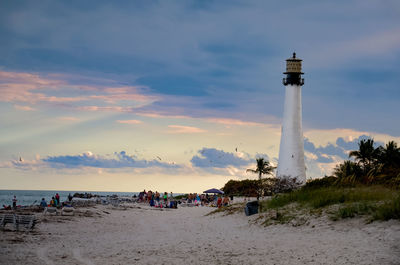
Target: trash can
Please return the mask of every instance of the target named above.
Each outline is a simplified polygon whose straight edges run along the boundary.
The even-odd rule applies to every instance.
[[[245,211],[246,216],[251,216],[249,215],[257,214],[258,212],[258,205],[259,207],[258,201],[251,201],[246,204]]]

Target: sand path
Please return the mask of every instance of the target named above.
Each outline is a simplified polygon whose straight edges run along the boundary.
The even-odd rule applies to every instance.
[[[293,227],[289,225],[277,225],[266,227],[249,224],[256,216],[247,217],[243,214],[228,216],[215,215],[205,216],[211,209],[206,207],[190,208],[182,208],[175,210],[156,210],[145,207],[124,210],[113,210],[97,205],[94,217],[57,217],[57,222],[53,221],[39,224],[38,233],[22,234],[24,242],[9,246],[6,240],[0,240],[0,264],[29,264],[174,264],[400,264],[400,251],[398,244],[400,237],[400,222],[394,221],[365,225],[361,219],[347,221],[333,222],[322,219],[314,220],[308,225]],[[110,213],[105,215],[104,210]]]

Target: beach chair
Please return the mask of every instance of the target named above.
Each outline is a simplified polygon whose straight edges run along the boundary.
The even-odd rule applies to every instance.
[[[3,230],[4,230],[6,224],[8,223],[13,224],[14,228],[16,225],[15,215],[13,214],[1,214],[0,217],[0,225]]]
[[[120,203],[119,205],[119,200],[117,199],[113,199],[115,200],[110,200],[110,204],[114,207],[119,207]]]
[[[34,215],[16,215],[15,218],[15,223],[14,221],[15,229],[18,230],[19,230],[20,226],[22,226],[26,228],[27,229],[33,229],[37,221],[36,216]]]
[[[61,211],[61,215],[64,216],[73,216],[74,214],[74,208],[72,207],[63,207]]]
[[[43,213],[43,215],[49,214],[52,215],[58,215],[58,211],[56,207],[46,207]]]

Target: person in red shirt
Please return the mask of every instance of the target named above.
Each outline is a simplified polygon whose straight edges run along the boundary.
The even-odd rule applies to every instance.
[[[220,195],[217,200],[217,207],[220,208],[222,204],[222,199]]]
[[[57,202],[55,203],[58,205],[60,205],[60,197],[58,193],[56,193],[55,198]]]

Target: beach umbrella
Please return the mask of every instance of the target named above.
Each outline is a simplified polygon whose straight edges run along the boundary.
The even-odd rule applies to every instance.
[[[214,188],[210,189],[202,192],[205,193],[211,193],[224,194],[224,192],[218,189]]]

